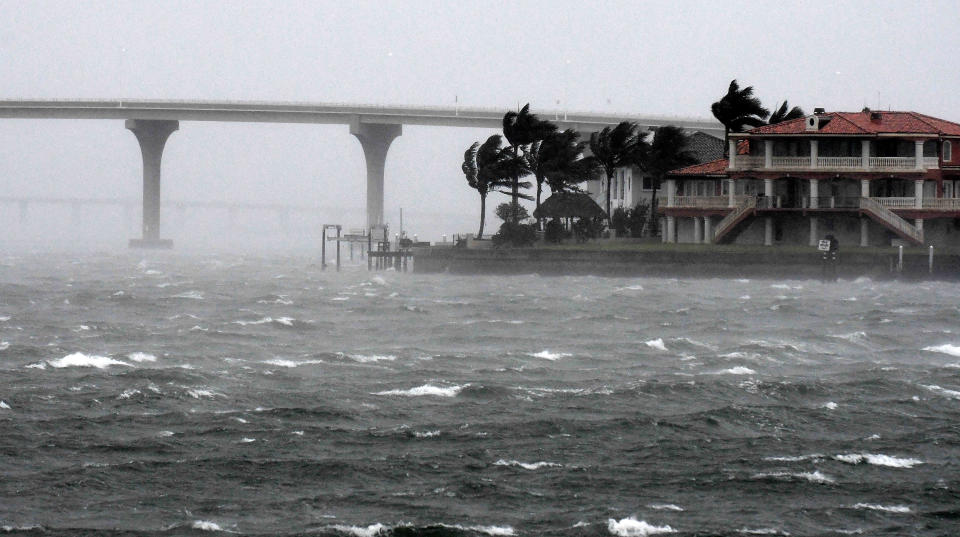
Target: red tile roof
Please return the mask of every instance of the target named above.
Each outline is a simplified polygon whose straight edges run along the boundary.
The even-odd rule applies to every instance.
[[[746,132],[753,135],[774,134],[837,134],[841,135],[909,133],[954,136],[960,136],[960,124],[913,112],[883,111],[863,111],[861,112],[836,112],[817,114],[821,119],[830,118],[829,122],[816,131],[806,131],[806,118],[800,118],[775,124],[758,127]],[[879,119],[872,119],[872,115],[878,115]]]
[[[675,175],[690,176],[721,175],[726,173],[728,165],[728,159],[719,159],[709,162],[690,166],[671,171],[667,174],[673,176]]]

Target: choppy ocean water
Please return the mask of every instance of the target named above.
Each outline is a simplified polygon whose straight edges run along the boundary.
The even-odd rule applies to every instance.
[[[0,256],[0,528],[25,535],[404,535],[951,535],[960,532],[960,287],[957,283],[842,282],[644,278],[420,275],[350,269],[323,273],[311,258],[121,254]]]

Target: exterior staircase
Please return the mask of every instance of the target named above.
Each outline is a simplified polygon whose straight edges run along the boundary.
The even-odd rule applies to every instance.
[[[751,196],[745,199],[719,222],[716,226],[713,241],[715,243],[719,243],[739,224],[756,209],[757,203],[757,197]],[[731,234],[728,238],[732,238]]]
[[[907,221],[873,199],[868,197],[862,197],[860,200],[860,208],[863,212],[901,237],[912,242],[916,245],[923,245],[924,241],[923,232],[919,229]]]

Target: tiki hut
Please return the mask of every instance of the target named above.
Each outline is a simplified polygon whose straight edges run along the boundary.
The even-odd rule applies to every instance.
[[[576,218],[584,218],[589,219],[606,217],[605,211],[586,193],[576,193],[560,192],[552,195],[541,203],[540,207],[534,211],[534,217],[538,219],[544,219],[557,218],[561,219]]]

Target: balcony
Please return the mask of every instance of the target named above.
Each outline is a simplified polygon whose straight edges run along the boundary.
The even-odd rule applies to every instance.
[[[737,155],[734,160],[734,170],[812,170],[817,169],[829,171],[834,170],[881,171],[903,171],[936,169],[940,166],[938,157],[923,157],[921,161],[921,168],[916,167],[916,157],[868,157],[865,166],[863,158],[855,156],[837,157],[817,157],[815,166],[811,165],[811,157],[805,156],[772,157],[768,168],[765,156],[747,155]]]
[[[784,198],[780,196],[764,196],[736,195],[734,199],[733,207],[739,207],[750,201],[756,200],[752,206],[758,209],[857,209],[861,207],[861,198],[852,196],[820,196],[814,199],[806,196],[797,199],[798,206],[791,206],[786,203]],[[960,211],[960,198],[923,198],[919,207],[915,197],[870,197],[871,201],[887,209],[895,210],[916,209],[952,211]],[[727,208],[731,207],[729,196],[675,196],[672,208],[689,208],[708,209]]]

